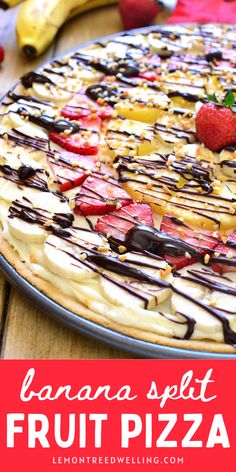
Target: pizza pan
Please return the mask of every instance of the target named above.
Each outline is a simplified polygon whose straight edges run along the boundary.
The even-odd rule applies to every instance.
[[[166,346],[144,341],[125,335],[83,318],[63,307],[44,294],[32,284],[22,277],[4,257],[0,254],[0,270],[10,283],[21,292],[42,311],[55,320],[81,334],[100,342],[105,343],[114,348],[119,349],[124,351],[124,358],[126,351],[140,358],[181,359],[201,359],[203,360],[210,359],[214,360],[221,359],[229,360],[236,359],[236,354],[211,353],[213,352],[190,350]],[[54,58],[46,64],[66,55],[88,46],[95,44],[97,42],[109,40],[115,37],[123,35],[128,32],[123,32],[110,35],[82,44],[77,47]],[[148,28],[142,28],[133,30],[128,34],[133,33],[149,31],[155,31],[155,26]],[[47,65],[43,63],[37,71]],[[160,28],[161,24],[156,27]]]

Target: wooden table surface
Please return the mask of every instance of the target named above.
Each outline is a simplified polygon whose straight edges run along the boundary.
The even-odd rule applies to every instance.
[[[0,358],[35,358],[39,359],[58,358],[82,359],[89,358],[119,358],[130,357],[130,355],[83,337],[62,326],[43,314],[17,290],[13,289],[0,274]],[[63,26],[50,48],[41,56],[35,60],[29,61],[20,55],[16,44],[15,27],[16,16],[18,11],[18,7],[4,12],[0,11],[0,44],[4,45],[6,53],[4,64],[0,68],[0,96],[4,94],[16,81],[24,73],[37,67],[56,55],[63,53],[84,42],[123,30],[117,7],[104,7],[84,14],[75,18]],[[158,17],[158,23],[164,23],[175,3],[175,0],[166,0],[166,9]]]

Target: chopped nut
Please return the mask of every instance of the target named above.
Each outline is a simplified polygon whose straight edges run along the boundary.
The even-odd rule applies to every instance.
[[[127,248],[126,247],[121,245],[122,246],[118,246],[118,249],[121,254],[125,253],[127,250]]]
[[[103,253],[105,253],[109,251],[109,247],[107,246],[99,246],[98,248],[98,252]]]
[[[83,261],[86,260],[87,256],[87,254],[85,253],[80,253],[79,255],[79,259]]]
[[[123,255],[120,255],[119,258],[120,261],[123,262],[127,259],[127,257],[124,253]]]
[[[75,201],[74,200],[70,200],[69,203],[69,207],[73,210],[75,207]]]

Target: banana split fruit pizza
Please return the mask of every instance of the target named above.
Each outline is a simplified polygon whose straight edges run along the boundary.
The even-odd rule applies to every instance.
[[[211,352],[236,353],[236,74],[236,29],[234,25],[205,25],[201,26],[164,26],[121,35],[97,42],[50,63],[37,72],[30,72],[21,77],[20,82],[2,100],[0,114],[0,210],[1,253],[18,272],[42,292],[73,313],[133,337],[158,344]]]

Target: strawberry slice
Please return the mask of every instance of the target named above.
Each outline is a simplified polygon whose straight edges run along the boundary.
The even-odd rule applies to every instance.
[[[60,191],[64,192],[71,189],[81,185],[88,175],[88,172],[98,167],[98,163],[90,156],[78,155],[64,150],[59,153],[50,153],[48,156],[48,161],[57,179],[56,181],[60,186]]]
[[[140,224],[144,224],[150,226],[154,226],[151,207],[147,204],[134,203],[118,210],[116,210],[109,214],[104,216],[98,220],[95,227],[96,231],[104,233],[105,235],[109,234],[111,237],[120,242],[124,242],[126,234],[130,228],[136,225]]]
[[[203,257],[204,256],[211,253],[217,245],[218,240],[212,236],[212,232],[205,230],[197,231],[188,226],[184,223],[176,218],[166,215],[162,220],[160,230],[167,233],[172,236],[182,240],[186,243],[190,245],[194,249],[198,249]],[[182,268],[192,264],[199,261],[196,257],[187,255],[173,256],[166,254],[165,259],[174,266],[178,270]]]
[[[114,112],[113,108],[108,105],[100,105],[95,101],[94,101],[84,94],[80,93],[80,94],[74,96],[70,102],[62,109],[61,114],[65,117],[73,120],[77,120],[81,118],[90,116],[95,113],[99,118],[103,119],[107,119],[111,118]]]
[[[97,154],[98,150],[99,137],[99,133],[101,125],[101,121],[99,118],[91,120],[87,117],[80,119],[80,128],[78,132],[73,134],[57,133],[53,132],[49,132],[49,139],[63,148],[71,152],[78,154],[92,155]]]
[[[142,65],[146,66],[145,67],[143,71],[142,69],[139,75],[142,78],[152,82],[156,81],[158,79],[158,75],[159,69],[161,65],[161,58],[155,54],[148,54],[145,58],[144,60],[142,57]]]
[[[117,180],[107,174],[100,172],[95,172],[93,176],[86,179],[81,188],[79,194],[77,194],[75,201],[75,213],[81,215],[100,215],[111,212],[118,207],[129,205],[132,201],[131,197],[123,189],[117,181]]]
[[[220,243],[215,247],[214,254],[211,258],[211,265],[213,270],[218,273],[223,274],[229,272],[236,272],[236,229],[228,238],[226,244]]]
[[[152,82],[156,81],[158,78],[158,74],[153,70],[146,70],[148,71],[141,72],[139,75],[140,77],[149,81]]]

